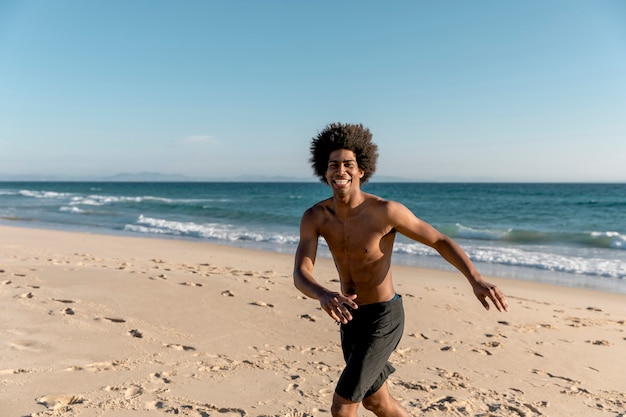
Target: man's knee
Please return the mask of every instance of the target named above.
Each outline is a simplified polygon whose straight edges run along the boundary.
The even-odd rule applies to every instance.
[[[331,407],[331,411],[332,417],[354,417],[356,416],[351,410],[339,405],[333,404]]]
[[[378,416],[385,416],[389,415],[398,416],[410,416],[407,412],[398,402],[395,398],[393,398],[386,390],[383,392],[378,392],[371,396],[364,398],[362,403],[365,408]]]
[[[363,399],[362,404],[367,410],[372,412],[377,415],[387,415],[388,412],[394,410],[396,401],[391,396],[388,390],[386,382],[380,389],[373,394]]]
[[[333,402],[331,408],[331,413],[333,417],[357,417],[357,411],[359,404],[346,399],[342,397],[335,393],[333,398]]]
[[[376,395],[372,395],[363,399],[362,403],[364,407],[369,411],[373,412],[373,413],[378,415],[378,413],[385,410],[387,406],[386,399]]]

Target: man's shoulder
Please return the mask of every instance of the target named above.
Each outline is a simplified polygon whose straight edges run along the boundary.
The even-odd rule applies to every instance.
[[[402,213],[406,211],[406,207],[401,203],[397,201],[387,199],[373,195],[367,199],[368,203],[366,211],[369,215],[379,217],[386,220],[384,221],[389,221]]]
[[[392,200],[389,200],[385,199],[377,195],[368,193],[363,193],[364,196],[366,200],[371,202],[378,203],[384,203]]]
[[[329,204],[329,200],[324,200],[317,203],[305,210],[302,216],[301,221],[301,227],[308,227],[318,229],[331,217]]]
[[[387,208],[395,206],[400,204],[399,202],[392,200],[386,199],[376,195],[372,194],[366,194],[366,200],[370,204],[377,207],[378,208]]]
[[[307,215],[311,215],[313,214],[326,212],[328,208],[329,208],[332,201],[332,197],[327,199],[323,200],[316,203],[307,209],[304,214]]]
[[[310,209],[323,209],[330,206],[332,202],[333,198],[331,197],[326,199],[325,199],[318,202],[311,206]]]

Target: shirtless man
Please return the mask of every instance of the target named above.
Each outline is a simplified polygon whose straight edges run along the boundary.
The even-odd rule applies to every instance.
[[[312,206],[303,215],[300,226],[300,240],[295,257],[294,284],[304,294],[319,301],[322,309],[341,326],[341,340],[346,366],[337,384],[331,410],[334,417],[356,417],[359,403],[378,416],[409,416],[408,412],[390,395],[385,379],[396,370],[387,361],[402,336],[404,321],[402,297],[395,292],[392,280],[391,265],[392,252],[395,236],[399,233],[433,248],[468,279],[475,295],[486,309],[490,309],[489,299],[499,311],[509,311],[504,295],[496,286],[484,281],[463,250],[452,240],[418,218],[402,204],[362,192],[361,187],[374,172],[378,155],[369,130],[360,125],[334,123],[329,125],[312,140],[310,161],[318,178],[332,188],[333,196]],[[340,278],[341,290],[337,292],[320,285],[313,276],[319,236],[325,239],[332,255]]]

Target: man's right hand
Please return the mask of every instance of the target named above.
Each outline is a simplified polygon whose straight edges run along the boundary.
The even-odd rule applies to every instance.
[[[357,294],[346,295],[336,292],[331,292],[329,291],[320,297],[319,300],[321,307],[333,320],[339,323],[347,324],[353,318],[350,309],[357,309],[358,305],[353,301],[357,298]]]

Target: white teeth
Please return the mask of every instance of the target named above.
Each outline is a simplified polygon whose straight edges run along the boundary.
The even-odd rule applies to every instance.
[[[335,183],[339,185],[344,185],[348,184],[349,181],[347,180],[335,180]]]

